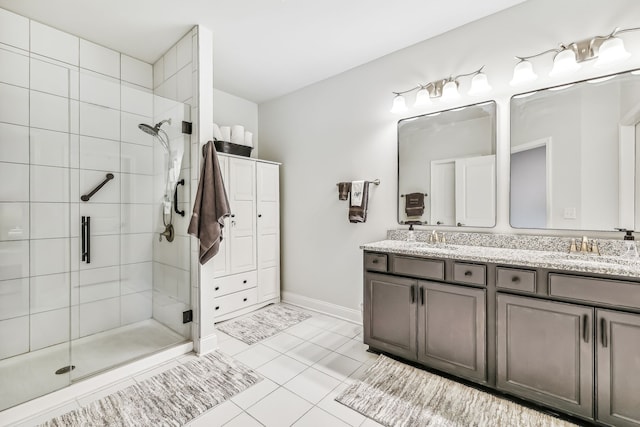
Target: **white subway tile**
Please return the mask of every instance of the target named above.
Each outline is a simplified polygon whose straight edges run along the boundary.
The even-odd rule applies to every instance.
[[[32,202],[69,202],[70,187],[69,176],[69,169],[65,168],[42,166],[31,166],[30,175],[31,186],[30,191],[30,198]]]
[[[28,277],[29,275],[29,241],[25,240],[19,241],[8,241],[0,242],[0,251],[3,255],[0,259],[0,280],[5,280]]]
[[[121,175],[118,173],[114,173],[114,178],[106,183],[99,191],[94,194],[88,202],[82,202],[83,204],[104,203],[120,203],[120,183]],[[84,170],[80,170],[79,183],[81,196],[89,193],[106,178],[106,173],[102,171]],[[79,200],[80,194],[76,199],[74,196],[74,200]]]
[[[79,168],[79,141],[80,137],[76,134],[69,134],[69,167],[74,168]],[[77,199],[71,199],[76,201]]]
[[[0,8],[0,43],[4,43],[25,50],[29,50],[29,19],[6,10]]]
[[[124,325],[133,323],[152,318],[152,294],[151,290],[146,292],[136,293],[125,295],[121,297],[121,324]]]
[[[53,95],[30,90],[30,125],[33,127],[63,132],[69,132],[69,109],[70,107],[68,98]]]
[[[70,146],[69,142],[70,138],[68,133],[47,130],[35,128],[30,128],[30,146],[31,164],[35,165],[39,165],[63,167],[69,167],[70,163]]]
[[[152,176],[132,174],[122,174],[122,183],[121,187],[122,197],[121,199],[122,203],[138,203],[149,204],[153,202],[152,191],[153,191]]]
[[[83,39],[80,39],[80,55],[79,59],[80,63],[80,67],[117,78],[120,78],[120,53],[115,51],[93,43]]]
[[[121,89],[122,111],[132,113],[149,117],[153,116],[153,93],[149,92],[142,88],[129,86],[122,84]]]
[[[39,23],[35,21],[31,21],[31,51],[38,54],[52,58],[74,65],[79,65],[79,38],[70,34],[60,31],[48,26]]]
[[[0,83],[0,122],[10,123],[27,126],[29,125],[29,90],[11,85]]]
[[[89,216],[91,219],[91,232],[92,236],[105,235],[114,235],[120,233],[120,204],[102,203],[83,203],[80,207],[80,216]]]
[[[156,236],[152,233],[142,233],[140,234],[127,234],[121,236],[121,263],[124,264],[138,263],[152,261],[153,257],[153,240]]]
[[[104,267],[116,266],[119,264],[120,254],[120,235],[93,235],[92,233],[91,240],[90,263],[81,262],[79,266],[80,271]]]
[[[30,316],[30,347],[31,351],[47,347],[70,340],[70,313],[69,308],[60,309],[34,314]]]
[[[115,328],[120,326],[120,298],[111,298],[113,299],[102,300],[94,302],[79,305],[79,333],[81,337],[93,334],[99,332]]]
[[[152,262],[143,262],[145,263],[129,264],[125,264],[121,265],[121,295],[152,290],[153,281]]]
[[[123,54],[122,57],[122,80],[131,83],[150,89],[153,89],[153,67],[152,65]]]
[[[177,77],[175,74],[170,77],[166,79],[164,83],[163,82],[157,90],[161,91],[160,96],[174,101],[174,103],[177,98]]]
[[[79,191],[80,183],[80,171],[77,169],[70,169],[70,202],[80,203],[80,189]],[[93,170],[92,173],[96,173]]]
[[[121,230],[123,234],[140,233],[150,233],[153,231],[152,224],[152,211],[153,205],[149,204],[121,204],[121,213],[122,223]]]
[[[70,100],[70,132],[73,134],[80,134],[80,105],[79,101],[75,100]]]
[[[175,74],[177,70],[177,49],[175,45],[165,53],[164,58],[164,77],[166,81],[170,76]]]
[[[32,276],[37,276],[62,273],[70,271],[70,244],[69,239],[41,239],[30,241],[30,271]]]
[[[83,135],[115,140],[119,140],[120,132],[120,112],[117,110],[91,104],[80,102],[80,134]]]
[[[58,238],[70,237],[69,223],[70,207],[68,203],[34,203],[31,203],[31,211],[30,218],[31,224],[30,231],[31,239]]]
[[[70,72],[69,68],[46,61],[31,58],[30,87],[33,90],[40,91],[63,97],[70,97]]]
[[[75,100],[79,100],[80,88],[80,74],[78,69],[70,69],[69,78],[70,78],[69,82],[70,86],[69,94],[70,98]]]
[[[178,42],[176,47],[177,51],[176,55],[177,69],[180,70],[187,65],[191,63],[192,59],[192,37],[190,33],[188,33]]]
[[[185,67],[177,73],[177,101],[184,102],[192,97],[192,88],[193,72],[189,67]]]
[[[29,58],[23,54],[16,53],[0,48],[0,64],[3,64],[0,68],[0,82],[25,87],[29,87]]]
[[[11,318],[28,315],[29,313],[29,278],[22,278],[24,279],[19,279],[0,281],[0,320],[5,320]]]
[[[11,240],[22,240],[30,238],[29,221],[29,203],[13,203],[0,203],[0,241]]]
[[[13,125],[4,123],[0,123],[0,161],[4,162],[25,163],[29,163],[29,128],[25,126]]]
[[[80,281],[79,294],[79,300],[80,304],[111,298],[119,296],[120,288],[120,270],[118,265],[113,267],[97,268],[80,271],[79,277]]]
[[[109,172],[118,172],[120,169],[120,145],[117,141],[106,139],[95,138],[86,136],[80,136],[79,146],[80,152],[80,169],[99,170]]]
[[[5,163],[0,163],[0,182],[5,183],[13,183],[10,185],[0,185],[0,201],[11,202],[22,201],[29,202],[29,165],[25,164]]]
[[[87,70],[80,71],[80,101],[86,102],[118,110],[120,107],[120,84],[119,80]]]
[[[0,359],[4,359],[9,357],[28,352],[29,350],[29,316],[24,316],[0,321],[0,342],[2,342],[2,346],[0,346]]]
[[[162,56],[153,66],[153,77],[154,89],[158,87],[164,80],[164,59]]]
[[[153,145],[153,137],[139,129],[138,125],[143,124],[154,125],[153,121],[151,117],[144,116],[123,112],[121,114],[121,141],[149,146]]]
[[[71,273],[61,273],[42,276],[30,277],[30,310],[32,314],[48,311],[66,308],[70,306],[72,302],[70,297],[71,285]]]
[[[153,174],[153,158],[152,147],[134,144],[124,143],[121,144],[121,171],[125,173],[132,173],[149,175]]]

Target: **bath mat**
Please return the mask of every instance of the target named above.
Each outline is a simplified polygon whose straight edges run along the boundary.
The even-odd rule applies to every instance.
[[[259,310],[248,316],[219,323],[215,325],[219,330],[249,345],[256,343],[298,323],[312,316],[292,307],[280,304],[274,304]]]
[[[214,352],[166,371],[93,402],[86,406],[54,418],[43,424],[44,427],[131,426],[182,426],[213,407],[262,380],[260,375],[224,354]]]
[[[575,425],[510,401],[402,363],[381,355],[365,373],[363,379],[353,384],[340,394],[335,400],[388,427],[430,426],[447,427],[487,426],[496,427],[528,426],[545,427],[566,427]]]

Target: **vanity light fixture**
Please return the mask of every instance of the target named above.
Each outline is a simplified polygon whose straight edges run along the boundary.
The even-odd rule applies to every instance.
[[[537,76],[529,60],[549,53],[554,52],[553,67],[549,74],[551,77],[566,75],[578,70],[583,62],[595,59],[594,66],[600,68],[608,67],[619,63],[629,58],[631,54],[624,48],[623,40],[616,36],[623,33],[640,30],[640,27],[622,29],[616,28],[610,34],[603,36],[595,36],[588,39],[561,45],[557,48],[551,49],[529,56],[515,56],[519,61],[515,66],[511,85],[515,86],[536,80]]]
[[[459,84],[458,78],[472,76],[471,85],[468,94],[472,96],[482,95],[489,92],[492,89],[488,82],[487,76],[483,71],[484,66],[470,73],[456,75],[455,77],[451,76],[447,78],[434,81],[424,84],[420,84],[408,90],[397,92],[391,92],[395,95],[391,111],[393,113],[403,113],[407,111],[406,101],[404,95],[417,90],[414,107],[424,107],[432,104],[434,98],[440,98],[444,101],[449,101],[459,98],[460,94],[458,90]]]

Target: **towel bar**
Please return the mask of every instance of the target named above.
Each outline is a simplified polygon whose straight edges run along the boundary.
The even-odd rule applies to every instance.
[[[401,194],[400,197],[405,197],[406,194]],[[422,193],[425,195],[423,196],[428,196],[428,194],[426,193]]]
[[[380,179],[376,179],[372,181],[365,181],[372,184],[379,185],[380,183]],[[336,183],[337,187],[339,184],[340,183]]]

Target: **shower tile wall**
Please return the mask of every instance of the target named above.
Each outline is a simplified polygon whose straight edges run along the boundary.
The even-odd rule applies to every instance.
[[[181,324],[181,312],[192,307],[194,311],[198,308],[197,274],[195,278],[195,288],[192,288],[190,246],[192,238],[187,234],[192,208],[190,201],[195,199],[195,190],[191,181],[192,144],[185,143],[185,150],[179,179],[184,179],[185,185],[178,186],[179,208],[187,214],[183,217],[173,213],[173,222],[176,235],[175,240],[171,243],[154,239],[154,254],[153,258],[154,280],[153,317],[185,336],[189,336],[192,324]],[[197,51],[197,27],[194,27],[162,56],[153,66],[153,80],[154,94],[176,101],[191,105],[191,120],[193,124],[192,143],[197,143],[197,102]],[[156,204],[153,208],[157,229],[162,229],[161,207]],[[157,186],[163,186],[161,177]],[[157,122],[164,116],[156,116]],[[162,110],[156,107],[156,113]]]
[[[152,314],[153,232],[151,225],[153,167],[152,138],[136,129],[138,123],[151,123],[153,119],[153,69],[151,65],[4,10],[0,9],[0,185],[0,353],[0,359],[149,318]],[[80,263],[79,228],[81,214],[92,216],[91,264]],[[116,176],[86,204],[78,198],[104,179],[106,171]]]

